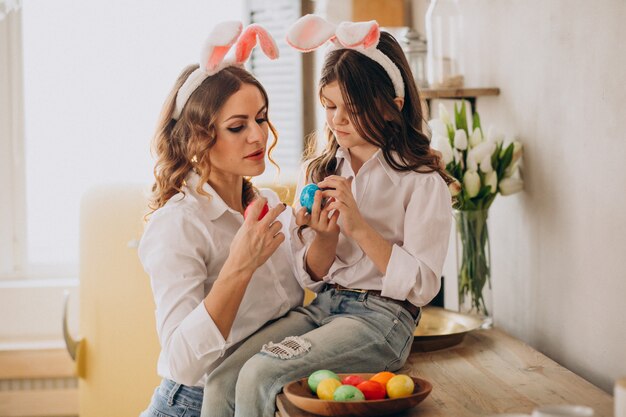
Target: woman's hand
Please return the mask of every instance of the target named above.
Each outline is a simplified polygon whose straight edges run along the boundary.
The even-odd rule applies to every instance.
[[[318,187],[326,189],[322,193],[323,197],[330,198],[329,202],[324,209],[329,211],[334,210],[336,215],[338,213],[342,220],[342,231],[349,237],[354,238],[356,233],[366,230],[367,225],[360,212],[351,190],[352,178],[348,179],[337,175],[333,175],[325,178],[322,182],[318,183]]]
[[[251,274],[258,268],[265,263],[285,239],[284,235],[281,231],[282,225],[279,221],[275,221],[278,215],[285,210],[285,206],[280,204],[270,210],[261,220],[257,220],[267,199],[263,198],[258,198],[251,203],[252,207],[248,215],[243,224],[235,235],[231,244],[229,256],[227,260],[233,266],[238,269],[246,271]]]
[[[330,213],[331,209],[328,208],[330,201],[327,202],[326,206],[322,208],[322,204],[323,196],[322,191],[317,190],[315,194],[311,213],[308,215],[306,208],[302,207],[297,213],[296,218],[296,224],[299,226],[307,225],[317,233],[317,237],[328,240],[337,240],[340,229],[337,223],[339,212],[335,211],[331,216]]]

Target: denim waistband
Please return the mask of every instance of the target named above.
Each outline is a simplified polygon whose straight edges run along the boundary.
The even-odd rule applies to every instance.
[[[159,390],[161,395],[166,398],[169,406],[176,405],[174,404],[184,405],[199,410],[201,409],[203,397],[203,387],[192,387],[180,384],[168,379],[163,379],[160,385]]]
[[[338,284],[329,284],[324,290],[334,289],[336,291],[357,299],[362,301],[369,296],[372,296],[380,298],[388,302],[391,302],[399,305],[409,312],[409,313],[414,320],[418,320],[421,315],[421,308],[414,305],[407,300],[398,300],[387,297],[381,295],[381,291],[377,290],[373,290],[353,289],[342,286]]]

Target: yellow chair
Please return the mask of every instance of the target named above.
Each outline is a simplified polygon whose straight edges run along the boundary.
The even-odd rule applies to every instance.
[[[80,220],[80,326],[81,342],[75,341],[66,333],[66,342],[76,361],[79,378],[79,415],[85,417],[136,416],[148,406],[153,391],[161,381],[156,372],[156,366],[160,348],[156,333],[154,305],[149,278],[143,269],[137,255],[137,246],[143,231],[145,215],[148,211],[148,187],[140,185],[109,185],[95,188],[87,193],[82,200]],[[295,186],[272,186],[286,204],[291,204]],[[309,302],[315,295],[309,291],[304,299]]]

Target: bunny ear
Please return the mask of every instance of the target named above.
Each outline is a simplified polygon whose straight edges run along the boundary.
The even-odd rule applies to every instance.
[[[263,51],[270,59],[277,59],[279,55],[279,50],[272,36],[261,26],[257,24],[252,24],[245,29],[237,42],[236,49],[235,58],[237,62],[242,64],[248,60],[252,50],[256,45],[258,40]]]
[[[342,45],[347,48],[353,48],[358,46],[362,46],[365,48],[375,47],[378,43],[380,36],[380,31],[378,23],[374,20],[367,22],[360,22],[356,23],[348,22],[343,22],[337,27],[336,34],[337,38]]]
[[[206,41],[202,49],[200,61],[200,67],[207,72],[211,72],[219,67],[227,53],[238,38],[242,30],[242,23],[235,21],[219,23],[213,30]]]
[[[336,26],[318,16],[309,14],[300,18],[292,25],[287,34],[286,40],[289,45],[303,52],[307,52],[312,51],[318,48],[328,41],[334,38]]]

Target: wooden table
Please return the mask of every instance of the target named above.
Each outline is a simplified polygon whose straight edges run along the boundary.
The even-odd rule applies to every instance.
[[[462,343],[454,347],[432,352],[413,352],[404,368],[398,373],[405,373],[428,380],[434,385],[431,394],[419,405],[400,416],[439,417],[475,417],[498,413],[531,413],[536,406],[550,404],[575,404],[591,406],[595,411],[595,417],[613,417],[613,397],[520,341],[497,329],[473,331],[467,335]],[[278,417],[314,417],[314,415],[300,411],[288,401],[281,393],[277,398]]]

